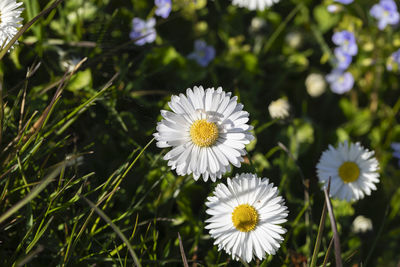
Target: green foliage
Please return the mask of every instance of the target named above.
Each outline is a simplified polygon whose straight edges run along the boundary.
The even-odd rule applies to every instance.
[[[329,13],[326,6],[333,1],[283,1],[264,11],[252,11],[232,6],[230,1],[205,1],[173,0],[172,14],[167,19],[157,18],[157,38],[155,43],[137,47],[129,37],[133,17],[148,18],[155,14],[154,1],[135,0],[129,1],[72,0],[60,1],[25,0],[23,16],[26,27],[11,52],[0,51],[0,266],[130,266],[136,262],[144,266],[183,266],[178,233],[181,237],[183,249],[190,266],[241,266],[223,251],[219,251],[204,226],[207,218],[205,202],[217,183],[196,181],[190,176],[177,176],[162,158],[168,150],[157,148],[153,137],[161,109],[167,109],[171,94],[178,94],[196,85],[207,87],[222,87],[236,95],[249,113],[255,140],[245,147],[248,152],[240,169],[233,168],[220,182],[237,173],[253,172],[272,181],[286,200],[289,211],[285,239],[276,255],[252,262],[252,266],[302,266],[308,264],[322,265],[324,258],[332,267],[335,263],[333,247],[329,255],[328,248],[333,234],[328,218],[319,225],[325,196],[320,188],[315,168],[321,154],[328,146],[347,140],[358,141],[375,152],[380,165],[380,183],[377,190],[357,203],[332,200],[345,266],[396,266],[400,260],[398,238],[400,231],[400,167],[392,155],[391,143],[400,141],[399,112],[400,108],[398,67],[389,56],[400,47],[400,34],[396,28],[389,27],[382,32],[377,29],[375,20],[367,14],[374,1],[357,1],[336,13]],[[355,77],[355,85],[349,93],[337,95],[328,90],[316,99],[308,95],[304,80],[312,72],[328,74],[334,65],[332,33],[344,29],[355,31],[359,51],[349,70]],[[202,39],[216,49],[216,57],[206,68],[187,57],[192,51],[195,39]],[[290,117],[273,121],[268,114],[268,103],[283,96],[291,105]],[[358,214],[372,219],[373,229],[363,234],[352,231],[352,222]],[[54,3],[58,6],[37,17],[36,16]],[[393,72],[386,69],[387,63],[394,63]],[[313,251],[319,233],[318,250]]]

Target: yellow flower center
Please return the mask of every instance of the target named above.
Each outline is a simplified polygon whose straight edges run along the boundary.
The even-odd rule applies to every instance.
[[[346,160],[339,168],[339,175],[341,179],[342,179],[344,183],[348,183],[356,181],[359,178],[360,170],[357,164],[353,162],[347,161]]]
[[[247,204],[243,204],[238,206],[237,206],[232,213],[232,221],[237,230],[241,231],[242,232],[248,232],[254,230],[254,229],[258,223],[259,217],[259,216],[255,208]]]
[[[388,17],[390,15],[389,11],[385,10],[383,13],[383,15],[384,17]]]
[[[218,139],[219,133],[217,125],[204,119],[200,119],[202,120],[197,120],[191,125],[190,130],[190,135],[192,140],[195,145],[202,147],[209,147],[213,145],[216,141]]]

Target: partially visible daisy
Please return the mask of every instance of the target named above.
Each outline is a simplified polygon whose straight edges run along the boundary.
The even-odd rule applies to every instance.
[[[349,143],[346,142],[339,144],[338,149],[329,144],[329,149],[324,151],[317,165],[317,173],[320,181],[327,187],[328,180],[331,179],[330,195],[336,198],[349,201],[362,199],[366,195],[370,195],[372,190],[377,190],[375,183],[379,183],[379,165],[377,160],[374,156],[374,151],[370,151],[361,146],[360,143]]]
[[[173,147],[163,158],[168,161],[168,165],[175,169],[178,175],[193,174],[195,181],[202,175],[204,182],[210,178],[214,181],[230,170],[230,164],[240,168],[243,157],[246,153],[245,146],[254,138],[250,131],[253,127],[248,125],[249,113],[243,110],[243,105],[237,102],[237,97],[231,97],[231,92],[224,92],[220,86],[217,90],[213,88],[205,89],[201,86],[187,89],[186,94],[173,95],[168,105],[173,112],[162,110],[160,114],[165,118],[157,124],[157,131],[154,135],[160,148]]]
[[[274,4],[279,2],[281,0],[232,0],[232,4],[237,6],[246,8],[250,10],[263,10],[266,8],[270,7]]]
[[[290,32],[285,36],[285,40],[286,42],[291,48],[298,49],[302,43],[303,39],[301,33],[297,32]]]
[[[373,229],[373,225],[371,219],[361,215],[358,215],[354,220],[352,224],[352,232],[357,233],[365,233],[372,230]]]
[[[269,104],[268,108],[271,118],[276,119],[283,119],[288,117],[289,115],[290,107],[289,103],[286,99],[282,98],[279,99],[275,101],[273,101]]]
[[[207,220],[205,228],[209,230],[210,234],[215,240],[214,245],[218,245],[218,250],[224,249],[229,254],[236,260],[240,258],[249,263],[255,256],[261,260],[265,258],[267,254],[274,255],[279,248],[286,230],[280,224],[287,222],[288,210],[282,197],[278,195],[278,189],[266,178],[258,178],[257,175],[248,173],[237,174],[233,179],[227,178],[227,186],[221,183],[216,186],[213,196],[208,197],[206,204],[207,208],[206,213],[212,216]]]
[[[2,48],[18,33],[18,29],[21,25],[20,22],[24,19],[20,16],[24,8],[17,8],[23,4],[22,2],[17,2],[14,0],[0,0],[0,48]]]

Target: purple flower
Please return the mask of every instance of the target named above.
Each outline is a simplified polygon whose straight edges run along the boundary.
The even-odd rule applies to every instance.
[[[196,40],[194,45],[194,49],[195,51],[188,55],[188,58],[191,59],[196,60],[198,64],[204,67],[208,65],[210,61],[214,59],[215,55],[215,51],[214,47],[210,46],[207,45],[205,41],[201,40]]]
[[[392,53],[390,57],[386,67],[387,67],[387,70],[392,71],[393,69],[393,65],[391,64],[396,63],[397,63],[398,66],[400,66],[400,50],[399,48],[396,52]]]
[[[351,73],[349,72],[343,72],[342,70],[338,69],[334,69],[331,73],[326,76],[326,80],[330,83],[331,90],[335,93],[340,94],[342,94],[351,90],[354,84],[354,79]]]
[[[333,0],[336,2],[343,3],[341,4],[346,4],[346,5],[351,3],[355,0]]]
[[[337,67],[339,69],[343,70],[347,69],[352,61],[352,56],[349,55],[343,51],[341,47],[337,47],[334,51],[336,57]]]
[[[336,32],[332,37],[332,41],[341,48],[343,52],[347,53],[348,55],[353,56],[357,54],[358,52],[358,48],[357,46],[355,37],[353,33],[349,31],[345,30],[344,31]]]
[[[155,12],[156,15],[161,17],[165,19],[166,18],[168,17],[171,11],[171,7],[172,5],[171,0],[155,0],[154,2],[157,7],[156,11]]]
[[[383,30],[388,24],[393,25],[399,23],[400,17],[399,12],[398,14],[396,3],[392,0],[380,0],[379,4],[376,4],[371,8],[370,13],[373,17],[379,20],[378,23],[378,29]]]
[[[391,145],[391,147],[394,151],[392,155],[395,158],[399,159],[398,164],[400,168],[400,143],[396,142],[393,142]]]
[[[135,41],[135,44],[140,46],[145,44],[146,43],[153,43],[156,38],[156,32],[154,28],[156,23],[156,21],[154,18],[150,18],[150,19],[146,21],[139,18],[134,18],[132,22],[132,30],[130,33],[130,38]]]

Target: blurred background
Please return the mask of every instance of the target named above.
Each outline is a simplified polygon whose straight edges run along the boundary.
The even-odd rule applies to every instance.
[[[355,203],[333,200],[340,238],[344,266],[400,266],[399,246],[400,228],[400,168],[391,144],[400,141],[399,108],[399,70],[391,55],[400,48],[400,31],[397,25],[380,30],[368,11],[378,1],[356,0],[350,5],[335,3],[340,9],[330,13],[327,8],[333,1],[291,0],[282,1],[263,11],[252,11],[232,5],[231,1],[215,0],[172,0],[172,12],[166,19],[155,15],[155,2],[144,0],[65,0],[29,28],[0,63],[0,77],[2,97],[0,159],[0,215],[5,213],[32,192],[35,186],[45,179],[49,184],[31,200],[0,224],[0,266],[130,266],[133,262],[125,245],[114,231],[79,195],[83,196],[95,203],[128,238],[143,266],[182,266],[178,231],[190,266],[241,266],[222,251],[218,251],[204,226],[207,218],[204,202],[216,184],[176,175],[162,158],[167,150],[157,148],[152,140],[157,122],[161,120],[160,109],[169,109],[167,104],[172,94],[183,93],[194,86],[219,87],[236,95],[249,113],[255,139],[247,148],[248,154],[243,165],[224,176],[229,177],[241,172],[255,172],[260,177],[267,177],[278,187],[289,209],[288,221],[284,226],[288,231],[277,255],[253,262],[252,266],[306,266],[312,254],[324,200],[316,174],[316,166],[323,150],[346,140],[357,142],[374,151],[380,164],[380,181],[377,191]],[[325,79],[335,66],[333,32],[350,29],[356,36],[358,52],[348,69],[355,81],[351,90],[343,94],[334,94]],[[130,38],[133,18],[147,19],[156,18],[156,40],[139,46]],[[24,25],[52,3],[39,0],[24,0]],[[272,118],[268,108],[271,102],[281,98],[290,104],[289,114],[283,118]],[[215,50],[215,55],[205,63],[190,55],[196,52],[195,43],[200,39]],[[322,265],[332,234],[327,219],[318,263]],[[354,220],[359,215],[366,217],[370,226],[363,230],[355,227]],[[331,252],[330,265],[334,265],[334,256]],[[68,164],[57,167],[63,161]]]

